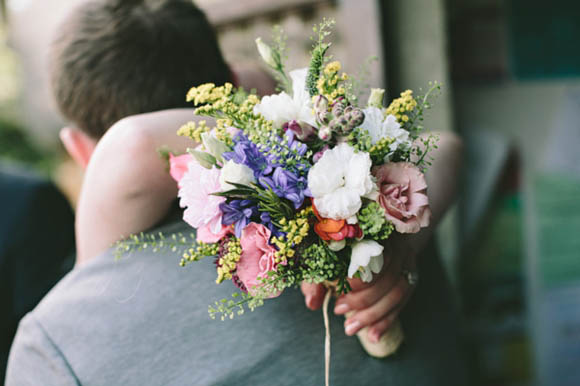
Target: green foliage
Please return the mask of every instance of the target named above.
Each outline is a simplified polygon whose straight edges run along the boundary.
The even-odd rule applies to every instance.
[[[315,41],[311,55],[311,60],[308,68],[308,72],[306,82],[306,88],[310,95],[312,96],[318,95],[317,83],[323,66],[325,61],[325,55],[331,44],[324,41],[331,33],[331,30],[335,23],[334,19],[327,19],[325,18],[319,25],[314,27],[313,32],[318,35],[316,40],[311,36],[311,40]]]
[[[264,188],[256,185],[250,186],[228,182],[230,184],[236,187],[235,188],[224,192],[214,193],[214,195],[224,197],[230,199],[234,198],[239,199],[243,199],[258,203],[258,210],[264,212],[269,212],[273,223],[280,228],[283,226],[280,222],[281,219],[290,220],[296,215],[292,202],[275,194],[271,188]]]
[[[191,233],[187,235],[181,233],[177,233],[167,236],[160,232],[156,234],[147,234],[141,233],[138,235],[132,235],[125,239],[114,244],[115,248],[114,255],[117,260],[127,254],[148,249],[154,252],[165,250],[173,252],[179,252],[197,245],[195,233]]]
[[[346,248],[337,253],[329,249],[325,242],[320,241],[305,248],[301,253],[302,257],[300,263],[299,271],[301,275],[300,279],[308,282],[317,283],[322,283],[326,281],[330,282],[338,280],[338,294],[346,293],[351,289],[346,280],[348,271],[349,257],[345,254],[350,252],[350,248]]]
[[[273,27],[273,40],[274,44],[272,48],[273,56],[276,63],[275,72],[276,70],[276,78],[279,84],[278,88],[286,91],[290,95],[292,95],[292,83],[285,71],[285,67],[284,63],[287,58],[286,49],[286,45],[287,37],[283,29],[277,25]]]
[[[231,299],[223,299],[219,301],[216,301],[214,305],[208,307],[209,316],[214,320],[218,315],[223,322],[226,318],[233,319],[236,314],[240,315],[244,314],[246,308],[253,312],[255,308],[263,305],[265,299],[261,297],[252,296],[246,293],[240,292],[232,294]]]
[[[385,212],[378,202],[371,201],[366,206],[361,209],[357,215],[358,223],[365,236],[369,239],[369,237],[375,240],[387,240],[394,229],[393,225],[385,216]]]
[[[367,130],[357,127],[352,130],[346,138],[346,142],[356,150],[366,152],[370,152],[372,145],[372,140]]]

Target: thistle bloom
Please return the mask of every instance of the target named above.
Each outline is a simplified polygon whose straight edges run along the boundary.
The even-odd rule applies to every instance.
[[[348,275],[351,279],[357,271],[360,272],[360,277],[363,282],[370,282],[372,279],[372,274],[380,272],[383,266],[384,261],[383,256],[383,246],[372,240],[362,240],[354,243],[352,246],[351,259],[348,270]]]
[[[346,143],[341,143],[334,148],[325,151],[319,161],[313,165],[308,174],[308,186],[313,198],[313,202],[322,217],[336,220],[347,219],[355,215],[361,207],[362,203],[361,198],[372,195],[376,188],[371,176],[370,169],[372,164],[369,154],[364,152],[355,153],[354,149]]]
[[[220,172],[217,168],[207,169],[203,167],[195,161],[190,161],[188,165],[188,170],[183,175],[179,182],[179,186],[178,197],[180,197],[180,206],[188,208],[184,212],[183,219],[190,225],[195,228],[207,227],[207,230],[216,236],[222,232],[222,215],[219,206],[226,199],[212,194],[221,190],[219,180]]]

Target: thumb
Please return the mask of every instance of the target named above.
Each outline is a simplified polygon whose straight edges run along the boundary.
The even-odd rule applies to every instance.
[[[308,309],[314,310],[319,309],[322,305],[324,297],[325,290],[322,284],[317,284],[302,282],[301,287],[302,292],[305,297],[305,302]]]

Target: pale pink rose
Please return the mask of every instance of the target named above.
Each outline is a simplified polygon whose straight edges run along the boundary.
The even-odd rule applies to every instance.
[[[183,176],[187,171],[189,162],[193,161],[193,156],[187,153],[179,156],[175,156],[171,153],[169,153],[170,174],[173,179],[179,184],[179,183]]]
[[[184,212],[183,220],[196,229],[206,226],[209,231],[215,235],[219,235],[222,230],[222,214],[219,208],[219,204],[225,201],[225,197],[219,197],[212,194],[221,191],[219,182],[220,170],[214,167],[211,169],[206,169],[193,159],[188,165],[188,169],[179,181],[179,186],[178,197],[180,197],[180,206],[188,208]]]
[[[394,225],[396,230],[401,233],[416,233],[423,227],[428,227],[431,214],[428,198],[426,193],[427,185],[423,174],[414,164],[403,162],[400,163],[388,163],[375,168],[373,171],[376,178],[379,191],[378,201],[385,210],[386,216]]]
[[[196,238],[199,241],[206,243],[215,243],[222,239],[222,238],[228,234],[233,233],[232,226],[226,226],[222,225],[222,227],[220,231],[214,234],[211,229],[211,224],[208,224],[197,229]]]
[[[240,241],[242,249],[241,257],[237,264],[237,269],[236,274],[251,294],[253,293],[252,289],[259,287],[261,283],[259,277],[265,278],[268,271],[276,271],[277,265],[275,261],[275,255],[276,249],[268,243],[271,233],[269,229],[262,225],[252,222],[243,229]],[[280,293],[274,293],[270,297],[278,297]]]

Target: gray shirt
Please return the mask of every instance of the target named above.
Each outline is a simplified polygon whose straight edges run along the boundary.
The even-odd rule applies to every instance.
[[[224,322],[211,320],[208,315],[207,305],[237,292],[231,283],[215,285],[216,271],[210,259],[179,268],[180,256],[174,253],[152,253],[144,250],[116,261],[111,253],[106,253],[71,272],[21,322],[10,354],[6,385],[324,385],[324,329],[322,313],[306,310],[300,290],[289,290],[254,311]],[[421,259],[421,281],[402,318],[407,341],[395,356],[381,360],[371,358],[364,353],[356,337],[346,337],[343,331],[343,317],[332,315],[331,320],[332,348],[331,385],[465,385],[464,368],[458,346],[458,331],[447,285],[438,260],[430,253]],[[177,223],[163,231],[187,230],[183,223]]]

